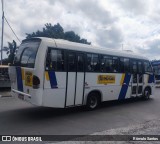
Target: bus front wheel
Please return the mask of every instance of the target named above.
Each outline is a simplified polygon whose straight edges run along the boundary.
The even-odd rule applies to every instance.
[[[151,92],[149,88],[146,88],[144,91],[143,97],[142,98],[146,100],[150,99]]]
[[[100,102],[99,95],[97,93],[93,92],[91,93],[90,93],[87,99],[87,105],[86,105],[89,110],[92,110],[97,108]]]

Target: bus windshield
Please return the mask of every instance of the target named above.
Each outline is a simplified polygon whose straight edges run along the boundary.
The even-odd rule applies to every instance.
[[[21,44],[19,48],[15,57],[14,64],[18,66],[26,67],[30,68],[34,68],[36,56],[38,48],[40,44],[40,41],[28,41],[26,42]]]

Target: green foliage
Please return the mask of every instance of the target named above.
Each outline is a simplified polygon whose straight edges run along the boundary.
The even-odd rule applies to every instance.
[[[13,40],[12,44],[11,42],[8,42],[8,47],[5,47],[5,48],[7,52],[6,52],[8,56],[8,59],[4,60],[8,63],[13,64],[14,58],[16,53],[17,47],[17,45],[15,41]]]
[[[74,42],[88,44],[90,45],[92,43],[88,42],[87,41],[87,40],[82,38],[82,40],[79,35],[75,34],[76,33],[72,31],[64,32],[64,31],[61,25],[58,22],[56,25],[52,26],[52,24],[48,23],[46,24],[45,25],[45,26],[42,31],[33,32],[32,34],[26,34],[27,36],[26,38],[28,39],[34,37],[45,37],[59,39],[63,39],[68,40]]]

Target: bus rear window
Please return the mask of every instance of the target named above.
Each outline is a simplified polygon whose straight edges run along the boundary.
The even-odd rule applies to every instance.
[[[28,41],[26,42],[21,44],[16,55],[15,59],[14,64],[22,67],[34,68],[36,56],[38,48],[40,44],[40,41]]]

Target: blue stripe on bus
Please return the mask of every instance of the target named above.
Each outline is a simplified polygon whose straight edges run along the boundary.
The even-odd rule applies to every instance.
[[[123,83],[126,83],[124,84],[126,85],[122,84],[121,92],[120,90],[119,98],[117,99],[121,100],[125,99],[125,97],[127,93],[128,88],[131,77],[131,74],[125,74],[125,77]]]
[[[17,85],[18,91],[24,92],[23,91],[23,85],[22,76],[21,67],[16,67],[17,79]]]
[[[48,71],[50,81],[51,87],[52,88],[57,88],[57,81],[56,76],[54,71]]]
[[[153,83],[154,81],[154,75],[149,75],[148,83]]]

